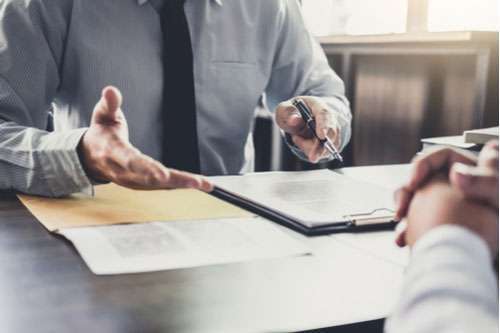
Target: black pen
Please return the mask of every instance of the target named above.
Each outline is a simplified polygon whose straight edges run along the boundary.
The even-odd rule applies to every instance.
[[[321,144],[331,155],[335,159],[340,160],[338,161],[343,162],[343,158],[335,147],[331,140],[327,136],[324,140],[319,138],[316,132],[316,123],[314,118],[311,112],[303,100],[299,99],[295,99],[293,102],[294,107],[298,110],[302,118],[308,127],[315,137]]]

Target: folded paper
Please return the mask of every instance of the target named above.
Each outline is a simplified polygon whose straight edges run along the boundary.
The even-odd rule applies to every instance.
[[[193,189],[183,189],[148,191],[132,190],[113,184],[95,186],[95,196],[89,196],[82,194],[76,194],[63,198],[49,198],[25,195],[18,195],[20,200],[37,219],[51,232],[65,228],[132,223],[159,221],[171,221],[247,217],[254,215],[248,212],[214,197],[209,194]]]

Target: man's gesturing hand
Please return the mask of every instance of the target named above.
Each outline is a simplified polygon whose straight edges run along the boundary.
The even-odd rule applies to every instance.
[[[89,129],[84,135],[78,149],[83,166],[90,178],[99,181],[110,181],[129,188],[149,190],[175,188],[194,188],[208,191],[212,191],[212,185],[203,177],[185,172],[165,168],[161,163],[143,154],[129,142],[127,122],[121,109],[122,97],[118,89],[113,87],[106,87],[102,93],[102,97],[95,107]]]
[[[281,129],[290,135],[293,142],[297,147],[305,153],[310,162],[316,163],[329,154],[327,151],[313,135],[292,103],[294,99],[278,104],[275,114],[276,122]],[[337,148],[340,149],[340,128],[334,116],[326,104],[316,97],[300,96],[299,98],[305,102],[311,111],[316,121],[316,132],[319,138],[324,139],[328,136]]]

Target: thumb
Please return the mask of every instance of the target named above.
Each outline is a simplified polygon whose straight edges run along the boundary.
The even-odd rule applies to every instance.
[[[121,114],[120,110],[122,103],[122,97],[121,93],[117,88],[112,86],[109,86],[103,89],[101,98],[97,104],[94,110],[94,120],[98,122],[116,122],[120,120]]]
[[[458,187],[466,197],[471,199],[485,202],[496,209],[498,209],[498,175],[485,168],[473,167],[459,163],[455,163],[450,173],[450,178],[452,185]]]
[[[403,247],[407,245],[406,240],[407,221],[405,220],[401,220],[397,225],[395,231],[395,242],[399,247]]]
[[[494,141],[489,141],[484,147],[481,151],[479,155],[478,162],[478,166],[488,169],[494,172],[498,173],[499,153],[498,146],[498,142]]]
[[[292,135],[300,135],[305,137],[307,134],[307,127],[302,118],[296,109],[290,101],[286,101],[279,104],[276,110],[275,115],[276,122],[279,127],[284,131]]]

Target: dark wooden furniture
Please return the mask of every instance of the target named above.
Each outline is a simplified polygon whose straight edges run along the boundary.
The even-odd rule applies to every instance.
[[[331,269],[327,259],[310,256],[217,266],[150,273],[113,276],[96,276],[90,272],[71,244],[63,238],[47,232],[12,194],[5,193],[0,196],[0,331],[7,332],[215,332],[266,331],[271,327],[284,327],[292,323],[305,328],[322,327],[331,318],[335,323],[335,313],[329,311],[329,305],[344,301],[335,298],[335,276],[341,273]],[[314,332],[382,332],[383,320],[376,320],[326,329],[318,330]],[[384,174],[396,183],[400,180],[393,178],[394,170],[385,167],[353,170],[355,176],[374,177]],[[324,324],[312,324],[316,319]],[[359,264],[353,260],[352,265]]]
[[[440,33],[417,33],[371,36],[339,36],[322,38],[321,42],[333,68],[339,73],[346,83],[347,94],[352,104],[353,120],[353,136],[350,153],[352,165],[364,165],[406,163],[420,148],[420,138],[434,136],[457,135],[468,129],[494,126],[498,126],[498,32],[444,32]]]

